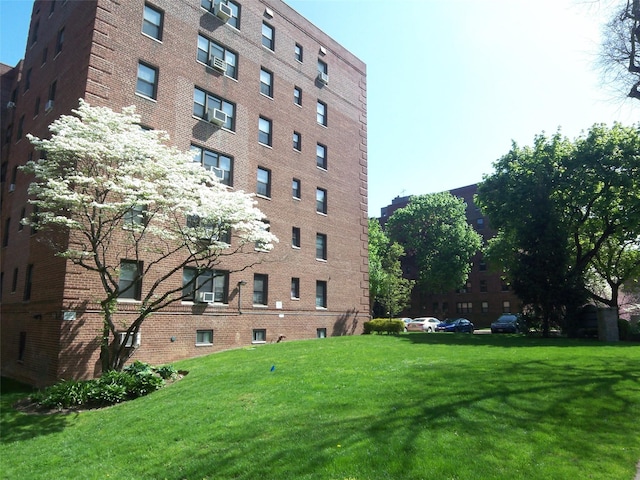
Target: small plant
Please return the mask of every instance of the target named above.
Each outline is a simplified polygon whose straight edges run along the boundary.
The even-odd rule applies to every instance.
[[[164,365],[166,366],[157,367],[155,370],[158,375],[165,380],[170,379],[172,379],[176,377],[178,372],[177,371],[175,367],[171,365]]]
[[[401,320],[374,319],[363,324],[365,334],[376,333],[398,334],[404,331],[404,322]]]

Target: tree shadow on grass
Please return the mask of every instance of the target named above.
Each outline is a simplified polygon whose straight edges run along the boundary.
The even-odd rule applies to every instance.
[[[416,445],[425,445],[425,436],[436,438],[454,434],[465,440],[476,438],[485,442],[475,451],[464,452],[470,457],[476,455],[485,462],[495,461],[511,428],[545,437],[545,442],[531,439],[531,445],[525,444],[528,434],[518,435],[514,448],[531,448],[530,458],[561,452],[564,458],[575,459],[573,468],[579,473],[582,459],[615,458],[619,464],[628,460],[611,451],[612,446],[640,436],[638,428],[630,421],[639,404],[628,396],[630,384],[639,385],[640,374],[631,370],[623,360],[594,359],[588,366],[572,366],[565,357],[559,362],[542,360],[501,362],[499,370],[484,373],[458,371],[445,364],[440,372],[434,374],[421,365],[408,366],[401,374],[409,378],[400,392],[381,384],[380,397],[386,408],[382,413],[363,407],[360,415],[352,395],[319,395],[309,399],[309,407],[302,417],[289,418],[285,409],[276,409],[266,425],[258,418],[226,430],[223,441],[213,438],[208,448],[191,455],[188,463],[168,467],[165,478],[233,478],[237,479],[270,478],[357,478],[357,463],[365,460],[373,464],[364,469],[364,478],[368,478],[373,470],[379,472],[379,478],[425,478],[424,465],[425,451],[416,449]],[[442,468],[469,468],[463,458]],[[535,465],[528,465],[521,474],[535,478]],[[604,470],[599,478],[616,478]],[[474,478],[468,472],[455,478]],[[452,450],[468,443],[454,444]],[[402,456],[395,464],[392,456]],[[271,428],[272,424],[281,425],[281,429]]]
[[[0,442],[6,444],[18,441],[28,440],[41,436],[62,431],[66,426],[69,419],[69,415],[28,415],[17,411],[14,407],[15,403],[28,397],[34,390],[33,388],[2,376],[1,382],[0,419],[0,431],[2,432]]]

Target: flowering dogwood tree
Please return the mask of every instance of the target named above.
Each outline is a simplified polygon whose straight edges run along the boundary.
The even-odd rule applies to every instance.
[[[193,292],[197,274],[184,285],[181,272],[189,265],[199,274],[217,265],[224,256],[245,252],[244,245],[250,244],[253,256],[246,263],[261,261],[255,255],[255,244],[260,252],[268,252],[277,240],[266,228],[264,217],[251,194],[232,190],[220,183],[215,173],[194,162],[192,156],[167,145],[168,136],[165,132],[143,129],[134,107],[125,107],[121,114],[104,107],[92,107],[82,99],[74,115],[64,115],[50,125],[51,139],[42,139],[29,135],[29,139],[42,154],[42,158],[27,163],[22,169],[36,178],[28,190],[38,213],[26,221],[38,230],[47,229],[46,239],[58,255],[95,274],[104,290],[99,301],[104,319],[102,331],[100,356],[103,371],[121,369],[132,353],[125,345],[139,330],[141,325],[151,314],[185,298],[190,287]],[[139,294],[140,304],[135,319],[127,328],[125,342],[115,341],[118,330],[115,319],[119,297],[129,297],[144,278],[145,289]],[[123,259],[127,259],[127,281],[122,281]]]

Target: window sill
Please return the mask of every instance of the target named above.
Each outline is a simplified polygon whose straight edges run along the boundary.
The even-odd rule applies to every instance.
[[[215,345],[212,343],[196,343],[195,346],[198,347],[209,347]]]
[[[327,259],[316,258],[315,260],[322,263],[327,263]]]
[[[157,99],[147,96],[138,92],[135,92],[135,96],[139,97],[152,102],[155,103],[157,103]]]
[[[270,149],[274,149],[273,148],[271,145],[263,143],[259,141],[258,143],[262,146]]]
[[[299,250],[301,249],[301,247],[296,245],[292,245],[292,249]]]
[[[162,40],[156,38],[150,35],[145,33],[146,32],[141,32],[142,35],[160,44],[163,44]]]
[[[256,197],[260,198],[271,201],[271,197],[266,196],[256,193]]]
[[[273,96],[271,95],[266,94],[262,92],[260,92],[260,94],[261,96],[266,98],[272,101],[274,100]]]
[[[327,307],[323,307],[318,306],[314,307],[317,309],[315,310],[322,310],[326,311],[327,309]]]
[[[121,303],[140,304],[141,302],[141,300],[135,299],[121,298],[116,299],[117,303]]]
[[[252,341],[252,344],[266,344],[266,341]]]
[[[252,304],[253,308],[259,308],[264,309],[268,308],[268,305],[262,304]]]

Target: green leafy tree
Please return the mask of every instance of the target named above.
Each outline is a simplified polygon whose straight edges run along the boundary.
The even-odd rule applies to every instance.
[[[370,311],[373,312],[382,310],[390,316],[394,316],[409,305],[411,292],[415,282],[404,278],[401,266],[401,258],[405,255],[403,247],[397,243],[391,241],[385,233],[376,219],[369,219],[369,279],[370,301]]]
[[[612,253],[628,250],[630,242],[637,249],[640,226],[640,136],[637,128],[616,124],[611,128],[596,124],[585,134],[573,142],[557,133],[550,138],[543,135],[536,136],[532,147],[520,147],[514,143],[511,151],[494,164],[495,173],[486,177],[479,187],[477,201],[499,234],[489,243],[489,257],[501,264],[520,298],[542,316],[545,334],[551,322],[563,320],[570,331],[576,308],[589,297],[596,298],[587,287],[588,275],[595,272],[614,281],[623,283],[634,275],[634,270],[624,267],[625,255]],[[603,268],[596,268],[597,264],[609,264],[608,274]]]
[[[240,252],[247,243],[252,253],[257,242],[267,252],[277,239],[267,231],[262,214],[250,194],[229,190],[219,182],[214,173],[200,167],[189,153],[182,153],[166,144],[168,137],[165,132],[143,129],[133,106],[118,113],[104,107],[93,107],[82,100],[74,115],[63,115],[50,125],[51,139],[43,139],[27,135],[34,146],[45,154],[41,159],[28,162],[23,170],[35,177],[28,190],[39,213],[27,222],[45,233],[40,239],[49,243],[55,254],[93,275],[102,289],[98,301],[102,309],[101,360],[103,371],[120,370],[133,351],[117,340],[118,326],[117,318],[118,298],[132,294],[144,280],[144,292],[136,293],[140,302],[137,316],[127,328],[126,339],[136,335],[142,323],[154,313],[185,298],[188,287],[195,288],[196,276],[183,286],[182,276],[185,266],[196,268],[198,273],[213,268],[222,257]],[[123,258],[133,265],[125,282],[121,281]],[[228,231],[233,231],[234,239],[230,244]]]
[[[471,258],[482,246],[482,238],[466,221],[466,204],[460,199],[447,192],[412,197],[407,206],[394,212],[386,225],[390,238],[402,245],[407,253],[407,268],[410,278],[417,278],[419,288],[426,292],[441,293],[461,287],[466,283],[471,267]]]

